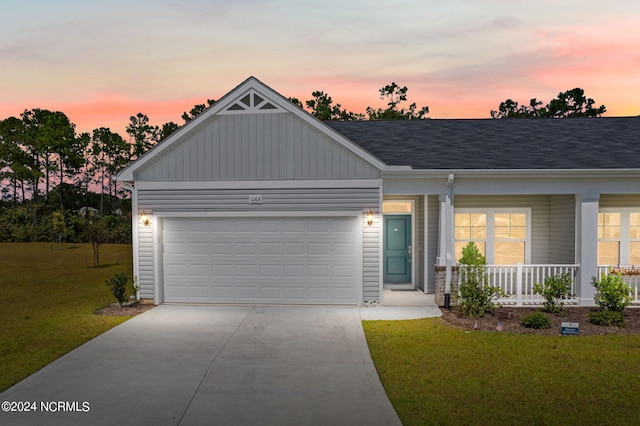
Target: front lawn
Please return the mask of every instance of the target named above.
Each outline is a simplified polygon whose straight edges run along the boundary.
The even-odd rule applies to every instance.
[[[437,318],[407,321],[363,321],[369,348],[380,378],[391,401],[404,425],[453,424],[491,425],[496,424],[640,424],[640,405],[637,397],[640,393],[640,335],[582,336],[555,336],[521,335],[493,332],[467,331],[452,326]]]
[[[92,268],[93,251],[90,244],[59,245],[48,243],[0,243],[0,345],[0,392],[68,352],[109,329],[125,321],[128,317],[99,316],[92,314],[95,310],[115,301],[104,281],[118,271],[132,275],[132,250],[130,245],[102,245],[100,251],[102,267]]]

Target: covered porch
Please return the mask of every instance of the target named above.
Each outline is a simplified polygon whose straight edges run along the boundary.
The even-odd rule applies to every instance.
[[[446,294],[451,292],[451,284],[457,281],[456,265],[462,248],[470,241],[476,242],[487,259],[489,284],[501,288],[507,296],[498,302],[505,305],[524,306],[542,304],[544,299],[534,292],[534,285],[553,275],[570,274],[572,298],[564,302],[569,305],[593,306],[595,290],[591,284],[592,278],[608,273],[623,271],[623,279],[631,286],[634,303],[640,305],[640,196],[636,194],[502,194],[487,195],[454,194],[450,190],[439,194],[386,194],[383,199],[382,211],[385,218],[398,214],[409,214],[412,227],[405,271],[410,271],[411,281],[400,283],[388,282],[388,271],[393,265],[387,252],[390,229],[385,229],[384,221],[382,234],[384,289],[414,288],[433,295],[435,304],[443,307]],[[393,211],[404,202],[409,202],[408,210],[400,213]]]

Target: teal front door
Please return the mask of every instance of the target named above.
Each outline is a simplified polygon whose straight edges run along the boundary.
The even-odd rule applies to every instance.
[[[384,252],[383,256],[384,264],[384,283],[411,283],[411,256],[412,244],[411,215],[384,215]]]

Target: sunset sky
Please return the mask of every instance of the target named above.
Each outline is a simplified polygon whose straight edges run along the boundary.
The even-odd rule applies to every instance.
[[[218,99],[252,74],[283,95],[308,100],[314,90],[323,90],[349,110],[362,113],[367,106],[383,107],[377,89],[393,81],[408,86],[408,101],[430,106],[431,118],[485,118],[507,97],[524,104],[534,97],[546,102],[564,90],[580,87],[599,104],[606,104],[608,116],[640,115],[640,0],[570,0],[554,1],[484,0],[342,1],[268,0],[116,0],[102,1],[70,0],[3,1],[0,17],[0,119],[19,115],[24,109],[41,108],[65,112],[80,132],[107,126],[123,135],[130,116],[143,111],[154,125],[170,121],[182,124],[181,113],[209,98]]]

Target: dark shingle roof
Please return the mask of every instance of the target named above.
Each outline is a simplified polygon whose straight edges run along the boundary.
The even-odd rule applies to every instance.
[[[367,121],[329,121],[325,123],[389,165],[409,165],[416,169],[619,169],[640,168],[640,117],[607,118],[542,119],[454,119]]]

